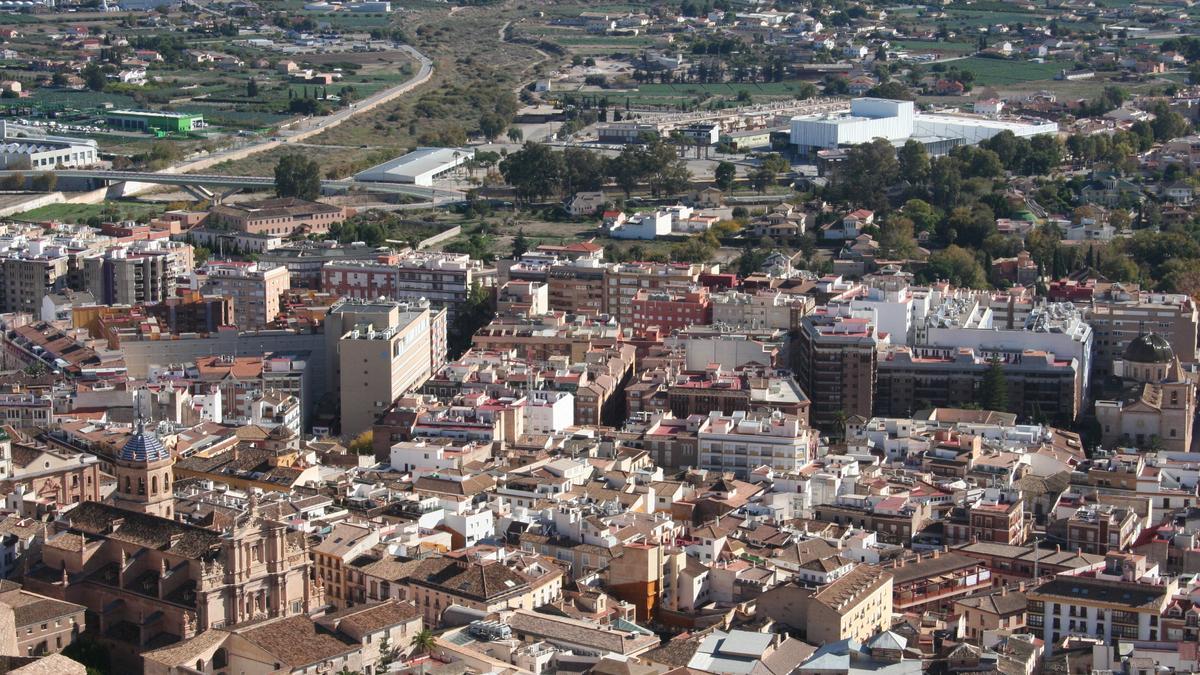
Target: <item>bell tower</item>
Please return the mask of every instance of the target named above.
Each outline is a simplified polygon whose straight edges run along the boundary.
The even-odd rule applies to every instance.
[[[144,420],[139,417],[133,435],[121,450],[116,459],[114,472],[118,482],[117,489],[113,495],[114,503],[117,507],[170,519],[174,516],[173,508],[174,502],[172,486],[174,458],[155,433],[146,430]]]

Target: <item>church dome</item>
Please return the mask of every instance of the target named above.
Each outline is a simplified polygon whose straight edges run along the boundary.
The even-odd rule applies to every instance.
[[[139,421],[134,434],[125,445],[119,454],[119,460],[133,462],[153,462],[170,459],[170,452],[162,443],[158,436],[152,432],[147,431],[143,423]]]
[[[1170,363],[1174,358],[1173,350],[1166,339],[1155,333],[1144,333],[1129,343],[1124,352],[1123,359],[1128,362],[1145,363]]]

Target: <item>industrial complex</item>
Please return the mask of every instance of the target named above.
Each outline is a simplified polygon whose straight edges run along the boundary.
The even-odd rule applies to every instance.
[[[801,154],[864,143],[881,137],[899,145],[911,138],[926,144],[934,154],[944,152],[957,145],[978,143],[1006,130],[1021,137],[1058,133],[1058,123],[1042,120],[988,117],[959,114],[917,112],[912,101],[871,98],[859,98],[851,101],[849,111],[798,116],[791,119],[791,142]]]
[[[409,153],[356,174],[355,178],[360,181],[407,183],[423,186],[432,186],[434,179],[456,168],[474,157],[474,150],[463,148],[444,148],[422,147]]]

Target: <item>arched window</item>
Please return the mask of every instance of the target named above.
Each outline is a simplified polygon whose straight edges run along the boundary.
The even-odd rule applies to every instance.
[[[125,488],[124,490],[127,494],[132,492],[131,481],[130,477],[126,475],[125,480]]]
[[[226,651],[224,648],[220,648],[213,654],[212,664],[212,668],[216,670],[224,668],[228,665],[228,660]]]
[[[195,669],[199,672],[203,672],[204,668],[204,663],[203,659],[198,659],[196,663]]]
[[[154,475],[151,479],[151,495],[158,495],[158,477]]]
[[[143,477],[138,477],[138,489],[137,491],[138,495],[146,495],[146,488],[145,481]]]

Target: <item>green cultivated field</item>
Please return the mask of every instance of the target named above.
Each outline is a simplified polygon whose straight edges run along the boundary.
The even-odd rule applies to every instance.
[[[1060,70],[1071,65],[1064,62],[1053,62],[1040,63],[1029,61],[1016,61],[975,57],[969,57],[952,62],[953,66],[964,71],[969,70],[975,74],[975,85],[1002,85],[1039,80],[1051,80]]]

